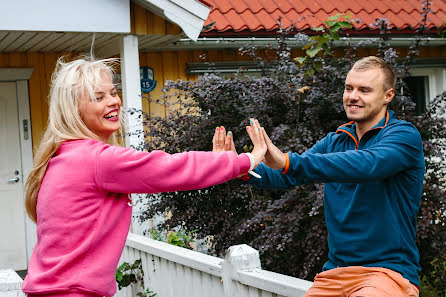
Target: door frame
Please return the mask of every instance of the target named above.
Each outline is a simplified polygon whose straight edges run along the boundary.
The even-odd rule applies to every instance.
[[[0,82],[15,82],[16,86],[17,94],[16,93],[18,112],[20,145],[22,166],[22,181],[25,182],[33,166],[33,159],[32,136],[29,98],[29,93],[28,82],[34,70],[33,68],[0,68]],[[31,221],[25,213],[25,233],[27,261],[28,264],[32,253],[32,251],[37,240],[35,224]],[[28,121],[28,139],[25,139],[24,134],[24,120]],[[24,192],[23,194],[23,200],[24,198]]]

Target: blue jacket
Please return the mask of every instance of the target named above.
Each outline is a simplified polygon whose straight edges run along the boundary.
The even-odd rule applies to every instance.
[[[287,173],[283,174],[281,170],[272,170],[262,163],[255,171],[263,177],[260,179],[250,178],[248,183],[264,188],[291,188],[303,183],[316,182],[325,182],[324,206],[326,223],[328,233],[329,259],[324,266],[324,270],[340,267],[351,266],[384,267],[400,273],[413,284],[419,286],[419,254],[416,244],[416,219],[422,193],[425,166],[421,136],[416,128],[410,123],[395,119],[393,111],[389,111],[379,124],[366,132],[358,143],[354,122],[347,123],[328,135],[303,154],[288,153],[290,161]]]

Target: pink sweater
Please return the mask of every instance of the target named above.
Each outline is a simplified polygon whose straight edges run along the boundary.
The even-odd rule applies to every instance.
[[[49,294],[64,296],[69,292],[83,296],[112,296],[116,293],[115,273],[128,233],[131,217],[128,193],[151,193],[197,189],[225,182],[248,171],[250,164],[249,158],[244,154],[238,156],[232,152],[215,153],[209,152],[185,152],[171,155],[161,151],[142,152],[129,148],[116,147],[94,140],[75,140],[63,143],[55,155],[50,161],[38,195],[37,208],[37,242],[30,261],[26,278],[23,283],[23,291],[32,295]]]

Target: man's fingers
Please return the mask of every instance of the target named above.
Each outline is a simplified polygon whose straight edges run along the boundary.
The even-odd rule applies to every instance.
[[[266,143],[268,144],[272,144],[272,142],[264,129],[262,129],[262,133]]]
[[[260,141],[266,146],[267,146],[266,144],[266,140],[264,135],[266,134],[265,129],[262,127],[261,126],[259,133]]]

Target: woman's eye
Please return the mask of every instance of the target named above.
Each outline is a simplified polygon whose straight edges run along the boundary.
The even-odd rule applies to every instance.
[[[103,97],[100,97],[96,98],[96,101],[100,101],[103,100]]]
[[[111,95],[112,96],[114,97],[115,96],[119,93],[116,92],[112,92]]]

